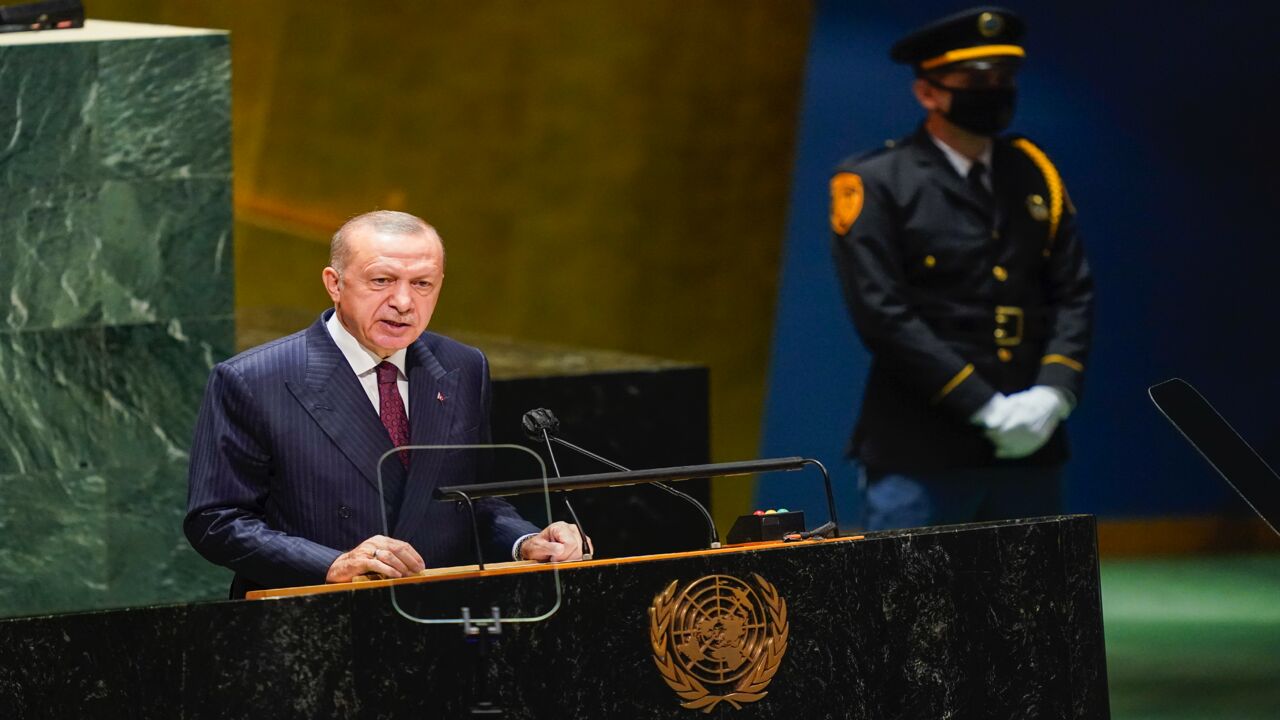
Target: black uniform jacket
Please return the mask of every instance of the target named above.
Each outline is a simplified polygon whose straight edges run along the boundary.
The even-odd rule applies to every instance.
[[[985,198],[959,174],[922,128],[917,133],[885,149],[844,162],[831,180],[834,257],[853,322],[873,358],[859,419],[848,452],[872,469],[906,472],[981,467],[999,463],[1058,464],[1067,460],[1066,430],[1061,425],[1043,449],[1019,461],[996,461],[993,446],[968,419],[997,392],[1008,394],[1039,384],[1061,387],[1079,401],[1090,342],[1094,287],[1075,225],[1075,212],[1054,166],[1039,148],[1023,137],[996,138],[991,171],[995,198]]]

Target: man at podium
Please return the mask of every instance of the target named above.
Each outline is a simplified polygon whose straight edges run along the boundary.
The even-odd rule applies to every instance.
[[[489,443],[490,380],[487,359],[479,350],[426,330],[439,297],[445,270],[445,248],[435,229],[413,214],[378,210],[350,219],[332,238],[330,263],[321,276],[334,305],[307,329],[247,351],[213,368],[198,418],[190,463],[186,536],[201,556],[234,571],[232,598],[254,589],[348,581],[365,572],[397,577],[415,574],[425,567],[470,564],[476,559],[468,515],[452,504],[431,501],[436,486],[478,482],[477,452],[404,451],[382,463],[383,503],[378,491],[377,468],[381,455],[403,445],[472,445]],[[559,521],[540,531],[501,499],[487,498],[474,503],[487,560],[567,561],[582,557],[582,540],[576,527]],[[381,534],[384,512],[391,536]]]

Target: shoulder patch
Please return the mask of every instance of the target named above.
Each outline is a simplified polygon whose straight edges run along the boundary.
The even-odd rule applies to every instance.
[[[1037,167],[1044,177],[1050,194],[1048,211],[1049,229],[1049,238],[1051,243],[1056,237],[1065,204],[1067,203],[1065,190],[1060,175],[1045,153],[1029,140],[1023,137],[1019,137],[1011,141],[1013,145],[1026,154]]]
[[[830,214],[831,229],[840,236],[848,232],[861,212],[864,200],[864,187],[860,176],[850,172],[840,172],[833,176],[830,182],[831,205]]]

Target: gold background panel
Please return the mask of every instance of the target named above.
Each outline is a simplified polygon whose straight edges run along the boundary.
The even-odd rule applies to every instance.
[[[433,327],[705,362],[711,369],[713,457],[721,461],[756,456],[811,4],[791,1],[661,0],[633,3],[573,1],[386,2],[94,0],[90,17],[230,29],[232,34],[237,303],[242,338],[296,331],[328,303],[319,281],[328,235],[347,217],[374,208],[405,209],[437,225],[448,246],[447,282]],[[713,489],[718,523],[748,508],[749,488],[743,482],[724,481]]]

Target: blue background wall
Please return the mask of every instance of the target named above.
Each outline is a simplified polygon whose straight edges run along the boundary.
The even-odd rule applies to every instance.
[[[1274,336],[1274,275],[1280,267],[1276,118],[1268,106],[1280,84],[1274,30],[1280,20],[1280,4],[1201,2],[1120,7],[1104,2],[1044,3],[1007,3],[1028,21],[1028,58],[1020,78],[1020,104],[1012,129],[1034,138],[1054,160],[1080,213],[1080,226],[1098,285],[1098,320],[1085,397],[1070,421],[1075,455],[1068,467],[1068,509],[1108,516],[1150,516],[1242,512],[1243,505],[1168,425],[1146,398],[1146,386],[1176,375],[1194,383],[1266,458],[1280,458],[1277,412],[1280,396]],[[899,4],[824,0],[817,3],[803,100],[761,452],[765,456],[802,454],[821,458],[833,472],[844,524],[861,517],[855,467],[841,457],[860,399],[869,359],[847,318],[829,253],[827,180],[839,159],[909,133],[923,116],[910,91],[911,71],[887,60],[887,49],[902,33],[966,5],[929,1]],[[757,496],[758,507],[801,507],[820,518],[825,512],[819,486],[812,477],[788,475],[762,478]]]

